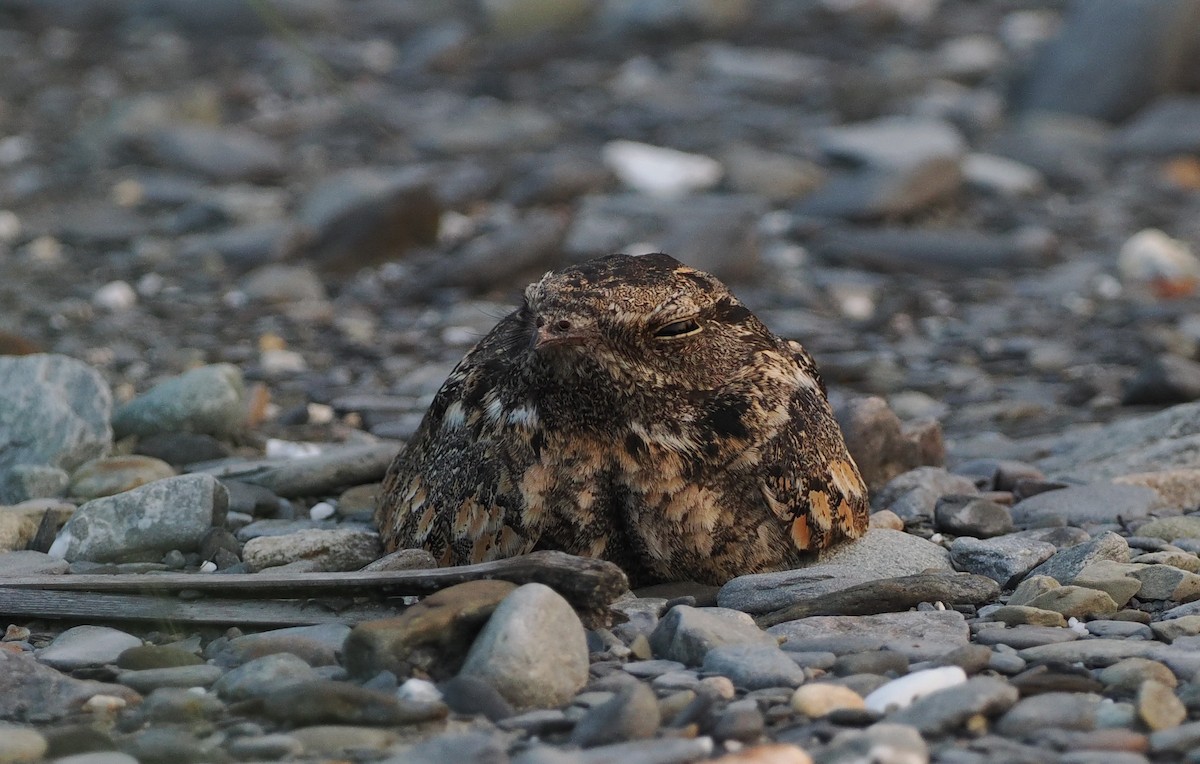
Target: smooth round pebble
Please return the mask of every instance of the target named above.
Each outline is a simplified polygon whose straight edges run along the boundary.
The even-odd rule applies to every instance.
[[[811,718],[820,718],[826,716],[834,711],[846,709],[866,709],[864,698],[849,688],[838,685],[817,682],[803,685],[796,689],[790,700],[791,707],[796,711]]]

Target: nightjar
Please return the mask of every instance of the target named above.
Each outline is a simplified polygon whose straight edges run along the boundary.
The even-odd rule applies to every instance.
[[[422,546],[444,565],[482,562],[546,548],[607,559],[622,567],[635,585],[682,579],[717,585],[737,575],[796,567],[811,553],[865,533],[869,513],[866,489],[837,426],[812,359],[799,344],[776,336],[714,277],[661,254],[640,256],[610,255],[550,273],[526,289],[521,307],[508,315],[464,357],[440,389],[413,438],[389,467],[376,517],[387,550]]]

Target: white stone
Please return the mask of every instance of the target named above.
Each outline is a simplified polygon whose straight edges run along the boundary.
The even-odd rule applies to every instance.
[[[137,293],[126,281],[116,280],[103,285],[93,294],[92,301],[95,306],[114,312],[119,312],[129,310],[137,303]]]
[[[622,183],[633,189],[652,196],[668,198],[683,196],[691,192],[709,189],[717,185],[723,176],[723,168],[719,162],[709,157],[632,141],[618,140],[607,143],[603,149],[603,160]]]
[[[1200,278],[1200,262],[1191,251],[1187,243],[1170,237],[1161,230],[1150,228],[1136,233],[1123,244],[1118,255],[1118,268],[1122,278],[1126,281],[1146,283],[1171,282],[1193,282]]]
[[[868,710],[883,713],[899,708],[906,708],[919,698],[934,692],[966,682],[967,678],[963,669],[957,666],[947,666],[914,672],[889,682],[869,694],[864,700]]]
[[[1045,184],[1043,176],[1035,169],[1017,161],[996,155],[975,152],[967,156],[962,167],[964,178],[968,184],[986,191],[1008,196],[1019,196],[1032,194],[1041,190]]]

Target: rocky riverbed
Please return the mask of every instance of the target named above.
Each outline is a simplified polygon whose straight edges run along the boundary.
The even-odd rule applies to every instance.
[[[1200,240],[1200,3],[1193,0],[659,0],[227,1],[6,0],[0,9],[0,447],[0,762],[370,761],[670,764],[674,762],[1200,762],[1200,264],[1189,249]],[[681,585],[622,595],[599,613],[542,584],[476,579],[419,599],[267,594],[222,605],[181,584],[152,595],[57,593],[24,580],[277,580],[426,568],[431,561],[412,552],[384,558],[370,521],[376,484],[454,362],[509,308],[530,276],[599,253],[660,251],[720,275],[776,331],[801,340],[816,358],[874,498],[871,533],[801,571],[737,578],[719,589]]]

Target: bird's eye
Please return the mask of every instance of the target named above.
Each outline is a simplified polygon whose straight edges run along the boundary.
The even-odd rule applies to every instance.
[[[689,318],[669,323],[662,326],[656,330],[655,336],[661,338],[677,338],[692,335],[701,332],[701,327],[697,319],[693,318]]]

